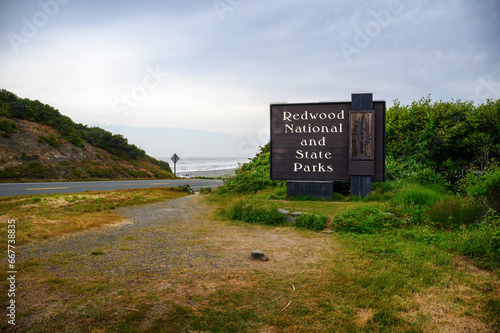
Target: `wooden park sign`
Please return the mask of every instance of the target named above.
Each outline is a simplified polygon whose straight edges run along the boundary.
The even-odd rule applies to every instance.
[[[371,192],[371,181],[385,181],[385,101],[372,101],[372,94],[353,94],[350,102],[297,103],[291,104],[271,104],[271,180],[287,180],[288,196],[306,195],[329,197],[333,194],[333,181],[351,181],[351,194],[365,196]]]

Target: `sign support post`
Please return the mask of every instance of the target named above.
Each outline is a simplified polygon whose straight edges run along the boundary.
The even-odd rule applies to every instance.
[[[371,193],[372,189],[372,179],[374,171],[374,147],[373,143],[375,136],[373,125],[374,120],[373,101],[372,93],[366,93],[364,94],[351,94],[351,100],[350,123],[350,168],[349,166],[351,181],[351,196],[359,196],[364,197]]]
[[[176,154],[174,154],[171,158],[171,159],[174,163],[174,176],[176,176],[176,164],[180,159],[178,155]]]

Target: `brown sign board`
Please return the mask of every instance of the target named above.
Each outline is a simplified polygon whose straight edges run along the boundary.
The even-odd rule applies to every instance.
[[[350,181],[352,175],[363,175],[372,176],[374,181],[383,181],[385,173],[385,101],[373,101],[373,110],[352,110],[350,102],[336,102],[271,104],[270,108],[271,124],[271,179],[276,180],[301,181]]]

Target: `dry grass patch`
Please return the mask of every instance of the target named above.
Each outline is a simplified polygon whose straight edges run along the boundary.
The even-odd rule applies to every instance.
[[[369,320],[370,320],[373,318],[374,312],[372,309],[359,309],[357,315],[355,322],[357,327],[361,328],[365,326]]]
[[[410,313],[413,315],[423,315],[426,319],[427,332],[492,332],[496,329],[490,324],[480,321],[488,318],[475,317],[474,315],[483,311],[481,301],[480,303],[481,296],[470,287],[462,285],[458,285],[448,289],[431,288],[421,293],[416,294],[414,298],[418,314]]]
[[[114,213],[115,208],[155,202],[181,197],[188,194],[175,188],[148,188],[144,189],[132,189],[96,192],[85,192],[81,194],[58,194],[0,197],[0,233],[7,236],[7,220],[16,219],[16,244],[21,245],[26,243],[60,236],[112,224],[127,223],[124,219]],[[5,250],[7,243],[2,241],[0,248]]]
[[[110,258],[111,246],[98,256],[91,256],[90,249],[83,255],[61,253],[51,258],[34,260],[20,265],[20,298],[24,304],[19,308],[20,322],[32,324],[33,331],[113,332],[379,332],[462,332],[468,329],[472,332],[484,332],[495,329],[495,319],[491,317],[499,290],[500,281],[495,274],[471,268],[469,263],[433,248],[399,240],[306,231],[287,227],[274,227],[219,220],[210,214],[217,208],[207,204],[201,196],[179,199],[193,209],[181,222],[169,223],[169,218],[175,219],[177,208],[163,207],[165,224],[141,230],[153,234],[154,248],[164,248],[163,255],[180,249],[171,261],[163,263],[165,270],[140,269],[124,274],[111,273],[112,268],[130,265],[130,256],[139,256],[138,250],[146,246],[139,233],[127,239],[121,235],[120,240],[127,248],[126,254],[115,257],[109,266],[100,266]],[[182,244],[156,241],[160,232],[182,238]],[[268,262],[250,260],[250,251],[260,249],[270,257]],[[99,269],[86,265],[94,259]],[[150,252],[143,252],[145,260]]]

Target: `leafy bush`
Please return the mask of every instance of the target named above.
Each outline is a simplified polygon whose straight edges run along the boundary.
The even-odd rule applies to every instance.
[[[488,171],[478,176],[473,174],[469,174],[466,179],[465,184],[466,191],[468,195],[476,199],[480,205],[486,208],[489,207],[495,210],[500,211],[500,169],[496,169],[498,170]]]
[[[212,192],[212,189],[209,187],[201,187],[199,191],[201,195],[202,194],[208,194]]]
[[[91,144],[95,146],[103,149],[117,156],[119,156],[125,159],[136,159],[145,157],[146,155],[144,150],[140,149],[134,145],[129,144],[127,139],[121,135],[117,134],[113,134],[105,130],[98,127],[92,127],[90,128],[84,127],[81,132],[83,138]]]
[[[27,166],[31,175],[35,177],[33,178],[39,178],[43,177],[43,173],[44,169],[42,165],[38,162],[34,161],[32,161],[28,163]]]
[[[241,201],[236,203],[231,206],[226,214],[227,218],[234,220],[238,220],[250,223],[258,223],[268,225],[273,225],[275,226],[284,224],[286,221],[286,216],[275,209],[268,208],[262,207],[256,207],[253,205]]]
[[[332,224],[332,228],[337,231],[348,232],[363,234],[370,234],[379,232],[385,229],[390,229],[398,227],[401,225],[401,220],[397,219],[394,214],[383,212],[378,208],[370,207],[363,207],[351,210],[347,212],[338,215],[333,218]]]
[[[40,143],[44,142],[48,144],[49,144],[49,146],[57,148],[59,145],[59,141],[52,135],[48,136],[39,136],[38,138],[38,142]]]
[[[397,189],[401,187],[401,180],[391,180],[383,182],[377,182],[372,184],[372,193],[364,198],[365,201],[386,201],[392,199],[397,190]]]
[[[476,258],[482,266],[494,268],[498,268],[500,264],[500,217],[496,211],[490,210],[480,224],[472,228],[463,227],[461,232],[457,238],[455,247],[459,253]]]
[[[266,146],[262,147],[260,152],[248,163],[242,164],[235,172],[235,176],[226,178],[224,180],[224,185],[219,188],[219,193],[224,193],[233,192],[242,194],[255,193],[260,190],[268,188],[277,187],[282,185],[285,183],[271,180],[270,177],[270,154],[269,149],[270,145],[269,142]]]
[[[274,189],[272,193],[269,195],[268,199],[273,200],[283,200],[287,199],[287,188],[285,187],[279,187],[275,189]]]
[[[471,101],[432,102],[429,96],[414,102],[410,105],[401,105],[397,100],[394,106],[388,109],[386,117],[387,153],[394,159],[412,160],[429,168],[442,176],[449,182],[453,184],[463,178],[468,170],[475,167],[482,170],[500,156],[500,100],[489,100],[485,103],[476,107]],[[389,167],[388,171],[392,172]]]
[[[2,134],[3,137],[11,137],[14,131],[17,127],[16,123],[14,122],[9,122],[8,120],[2,119],[0,122],[0,131],[4,132]]]
[[[80,148],[84,148],[84,146],[85,146],[83,141],[79,136],[77,133],[71,133],[65,137],[67,140],[75,146]]]
[[[184,186],[180,186],[176,187],[170,189],[174,191],[182,192],[190,194],[194,194],[194,192],[190,185],[182,185]]]
[[[386,173],[387,179],[392,180],[411,179],[423,185],[430,184],[438,184],[443,185],[444,181],[442,177],[437,174],[431,169],[423,164],[418,162],[411,158],[403,157],[396,158],[389,154],[386,158]]]
[[[455,195],[453,196],[448,196],[433,204],[433,205],[426,209],[424,214],[433,226],[440,228],[446,228],[457,227],[466,224],[471,224],[476,222],[480,212],[478,206],[470,199]]]
[[[303,214],[299,216],[298,216],[295,221],[295,226],[301,228],[303,228],[315,231],[319,231],[323,230],[326,226],[327,217],[325,216],[316,215],[310,214]]]

